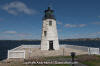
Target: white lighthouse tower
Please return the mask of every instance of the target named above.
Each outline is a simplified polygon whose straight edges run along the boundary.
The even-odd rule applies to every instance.
[[[52,10],[51,9],[49,6],[47,10],[45,10],[45,16],[43,18],[42,31],[41,44],[41,50],[59,50],[59,44],[57,31],[56,24],[56,20],[53,14],[54,11]]]

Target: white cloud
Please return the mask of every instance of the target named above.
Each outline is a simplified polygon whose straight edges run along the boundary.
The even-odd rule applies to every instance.
[[[24,33],[20,33],[16,35],[24,37],[27,36],[32,36],[32,34]]]
[[[77,25],[71,24],[65,24],[65,27],[77,27]]]
[[[37,13],[36,12],[36,11],[32,9],[28,8],[28,6],[24,3],[19,1],[15,1],[15,2],[8,3],[1,8],[11,14],[16,15],[18,15],[20,13],[24,13],[29,15]]]
[[[78,24],[80,25],[72,24],[65,24],[65,27],[71,27],[69,28],[80,27],[85,27],[87,25],[85,24]]]
[[[62,29],[58,29],[58,32],[62,32]]]
[[[20,33],[16,31],[10,30],[9,31],[5,31],[0,33],[7,34],[15,34],[17,36],[31,36],[33,34],[25,33]]]
[[[96,16],[99,18],[100,18],[100,16]]]
[[[100,22],[94,22],[91,24],[100,25]]]
[[[84,37],[95,37],[100,36],[100,32],[93,32],[95,33],[89,33],[79,34],[75,34],[72,36]]]
[[[85,27],[87,25],[85,24],[80,24],[79,27]]]
[[[6,34],[4,35],[0,35],[0,40],[15,40],[18,39],[16,40],[25,39],[31,39],[31,34],[12,34],[14,35],[10,34]]]
[[[95,33],[100,35],[100,32],[97,32]]]
[[[14,31],[5,31],[1,33],[10,34],[16,34],[18,32]]]
[[[10,40],[15,39],[25,39],[29,38],[29,40],[32,36],[32,34],[28,33],[17,32],[17,31],[12,30],[8,30],[6,31],[0,32],[1,36],[0,34],[0,40],[3,39],[1,40],[6,39],[10,39],[8,40],[12,39]]]
[[[62,22],[57,22],[58,25],[62,25]]]
[[[6,40],[15,39],[11,36],[7,36],[3,35],[5,36],[0,36],[0,40]]]
[[[1,18],[0,17],[0,21],[3,21],[5,19]]]

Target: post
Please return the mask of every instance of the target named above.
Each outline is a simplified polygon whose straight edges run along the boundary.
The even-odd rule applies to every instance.
[[[64,47],[63,49],[63,58],[64,56]]]
[[[74,64],[75,52],[71,52],[72,60],[72,66],[74,66]]]

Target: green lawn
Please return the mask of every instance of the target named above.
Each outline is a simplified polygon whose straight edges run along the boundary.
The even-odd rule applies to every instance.
[[[100,61],[89,61],[85,62],[82,62],[85,64],[89,66],[100,66]]]
[[[97,55],[80,55],[75,57],[76,59],[77,60],[81,63],[86,65],[89,66],[100,66],[100,54],[99,56]],[[72,65],[64,64],[50,64],[46,65],[48,64],[44,65],[46,64],[42,65],[38,65],[40,64],[34,65],[25,65],[21,63],[17,62],[19,63],[15,62],[16,63],[12,62],[14,63],[0,63],[0,66],[70,66]],[[45,61],[52,59],[50,60],[55,59],[57,59],[55,60],[60,59],[67,58],[71,58],[71,56],[58,56],[56,57],[45,57]]]
[[[71,65],[63,64],[52,64],[48,65],[30,65],[33,66],[69,66]]]
[[[100,56],[94,55],[89,55],[91,56],[87,55],[83,56],[85,55],[81,56],[78,57],[80,58],[78,58],[80,62],[89,66],[100,66]]]
[[[70,66],[72,65],[62,64],[54,64],[42,65],[36,64],[38,65],[26,65],[22,64],[18,63],[20,64],[0,64],[0,66]]]

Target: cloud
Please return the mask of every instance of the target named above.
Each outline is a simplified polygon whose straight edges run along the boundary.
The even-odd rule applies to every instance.
[[[57,22],[58,25],[62,25],[62,22]]]
[[[62,29],[58,29],[58,32],[62,32]]]
[[[93,33],[89,33],[85,34],[87,33],[81,34],[75,34],[72,36],[83,37],[95,37],[100,36],[100,32],[95,32]]]
[[[96,16],[99,18],[100,18],[100,16]]]
[[[5,31],[1,33],[6,34],[15,34],[17,36],[31,36],[33,34],[25,33],[20,33],[16,31],[11,30],[9,31]]]
[[[100,25],[100,22],[94,22],[91,24]]]
[[[77,25],[71,24],[65,24],[65,27],[77,27]]]
[[[28,8],[28,6],[24,3],[19,1],[15,1],[15,2],[8,3],[3,6],[2,5],[2,9],[6,11],[11,14],[16,15],[18,15],[20,13],[24,13],[29,15],[37,13],[36,12],[36,11],[32,9]]]
[[[5,31],[1,33],[8,34],[16,34],[18,32],[14,31]]]
[[[100,32],[95,32],[98,34],[100,34]]]
[[[77,26],[81,27],[85,27],[87,25],[85,24],[81,24]]]
[[[0,40],[6,40],[15,39],[11,36],[7,36],[3,35],[5,36],[0,36]]]
[[[12,30],[8,30],[6,31],[0,32],[0,40],[2,39],[6,40],[5,39],[11,40],[10,39],[12,40],[13,39],[25,39],[30,38],[28,39],[32,38],[32,34],[28,33],[17,32],[17,31]]]
[[[3,21],[5,19],[1,18],[0,17],[0,21]]]
[[[23,34],[17,33],[19,34],[15,33],[17,34],[10,34],[0,35],[0,40],[15,40],[18,39],[16,40],[25,39],[32,39],[31,36],[31,34]]]
[[[24,37],[27,36],[32,36],[32,34],[24,33],[20,33],[16,35]]]
[[[76,27],[85,27],[87,25],[85,24],[78,24],[80,25],[72,24],[65,24],[65,27],[73,28]]]

